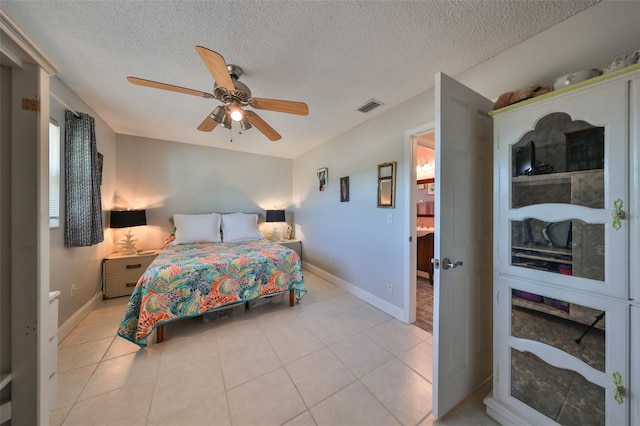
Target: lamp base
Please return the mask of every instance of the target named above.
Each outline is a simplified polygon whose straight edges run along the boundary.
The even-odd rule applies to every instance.
[[[123,239],[116,243],[117,245],[121,245],[122,246],[122,250],[124,254],[134,254],[136,253],[135,244],[136,240],[131,232],[131,229],[129,228],[126,235],[125,235]]]
[[[278,242],[281,240],[280,233],[276,225],[275,227],[275,224],[270,234],[270,237],[271,241]]]

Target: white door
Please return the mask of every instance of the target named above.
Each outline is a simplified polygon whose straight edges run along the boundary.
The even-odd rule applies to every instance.
[[[436,191],[435,240],[434,255],[439,264],[434,273],[434,325],[433,344],[434,370],[433,415],[439,419],[492,375],[492,256],[493,142],[492,119],[487,113],[494,103],[440,72],[436,77]]]

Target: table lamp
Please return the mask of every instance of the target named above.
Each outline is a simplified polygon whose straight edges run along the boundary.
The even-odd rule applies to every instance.
[[[276,223],[285,221],[285,210],[266,210],[266,222],[270,222],[274,224],[271,234],[271,239],[274,241],[280,241],[280,237]]]
[[[146,216],[146,210],[112,210],[110,213],[110,228],[129,228],[124,238],[120,241],[115,243],[122,246],[124,253],[129,254],[133,254],[136,252],[135,245],[136,240],[133,235],[130,228],[136,226],[142,226],[147,225]]]

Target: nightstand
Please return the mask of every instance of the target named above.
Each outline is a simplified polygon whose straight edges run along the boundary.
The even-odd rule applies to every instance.
[[[103,299],[129,295],[131,294],[139,279],[158,254],[159,250],[148,250],[140,253],[144,254],[130,254],[114,253],[106,257],[103,261]]]
[[[278,244],[280,244],[296,251],[302,261],[302,244],[300,240],[292,239],[290,240],[284,240],[278,241]]]

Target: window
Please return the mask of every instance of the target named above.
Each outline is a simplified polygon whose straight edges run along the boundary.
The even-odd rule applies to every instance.
[[[49,128],[49,217],[50,227],[59,227],[60,195],[60,126],[58,122],[53,119],[50,119]]]

